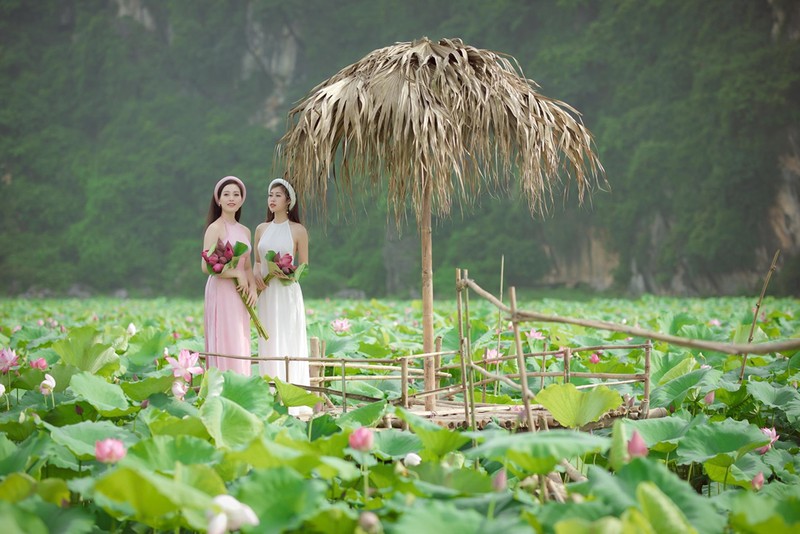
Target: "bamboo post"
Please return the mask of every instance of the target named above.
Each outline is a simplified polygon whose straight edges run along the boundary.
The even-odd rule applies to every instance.
[[[482,362],[484,369],[488,370],[488,364],[487,355],[488,349],[484,349],[483,353]],[[483,382],[482,387],[482,400],[481,402],[485,403],[486,401],[487,390],[486,385],[486,381],[481,381]]]
[[[461,379],[463,390],[463,397],[465,416],[465,425],[469,424],[469,409],[466,374],[467,373],[466,362],[466,353],[465,346],[464,329],[462,313],[462,292],[464,288],[462,284],[461,269],[457,267],[456,271],[457,311],[457,315],[459,339],[459,344],[461,371]]]
[[[465,335],[466,357],[469,361],[468,371],[467,372],[468,394],[470,409],[470,416],[471,430],[476,431],[476,418],[473,380],[474,382],[474,372],[472,368],[471,335],[471,329],[469,307],[469,291],[467,290],[465,294],[464,302],[465,306]],[[464,278],[468,278],[468,270],[463,270]]]
[[[511,286],[510,293],[511,317],[516,347],[519,370],[522,392],[523,402],[525,409],[529,432],[535,429],[531,410],[527,377],[527,371],[523,354],[518,321],[516,314],[517,305],[516,300],[515,287]]]
[[[565,383],[570,383],[570,368],[571,354],[571,350],[568,346],[564,352],[564,377]]]
[[[291,383],[290,376],[290,360],[289,356],[284,356],[285,374],[285,382],[287,383]]]
[[[501,326],[502,318],[502,312],[498,307],[497,336],[497,343],[496,348],[499,358],[500,352]],[[504,287],[504,255],[501,255],[500,280],[499,296],[501,303]],[[494,382],[494,395],[497,396],[499,392],[499,382]],[[500,369],[500,364],[498,361],[496,371],[499,375]]]
[[[650,391],[651,359],[652,341],[648,339],[646,343],[645,352],[644,387],[643,400],[641,404],[641,414],[642,418],[647,418],[649,413]]]
[[[310,339],[310,357],[313,359],[317,359],[321,358],[320,353],[320,341],[318,337],[312,336]],[[318,363],[312,363],[309,367],[310,374],[310,378],[320,378],[323,367]]]
[[[434,344],[436,354],[437,353],[434,357],[434,375],[436,378],[436,388],[441,387],[441,383],[439,379],[439,372],[441,367],[442,349],[442,343],[443,341],[441,336],[436,336]]]
[[[422,174],[423,190],[420,218],[420,229],[422,264],[423,336],[423,351],[427,353],[434,352],[433,306],[432,240],[431,217],[431,208],[433,181],[431,176]],[[424,382],[425,390],[435,390],[434,361],[426,358],[424,362],[425,377]],[[436,404],[436,396],[428,396],[425,400],[425,410],[434,411]]]
[[[346,380],[346,362],[342,359],[341,365],[341,369],[342,381],[341,379],[342,387],[342,412],[345,413],[347,412],[347,403]]]
[[[403,408],[408,408],[408,358],[402,358],[401,363],[401,398]]]
[[[747,344],[752,343],[755,327],[763,299],[768,285],[772,275],[776,268],[778,258],[780,253],[780,248],[775,253],[769,270],[767,274],[757,303],[755,309]],[[742,365],[740,373],[740,385],[743,381],[748,354],[746,352],[743,357]]]

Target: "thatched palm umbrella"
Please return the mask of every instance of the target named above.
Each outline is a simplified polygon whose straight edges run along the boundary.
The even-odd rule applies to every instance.
[[[449,214],[454,191],[468,201],[482,189],[508,189],[513,177],[529,204],[532,214],[542,211],[552,197],[553,185],[561,185],[560,174],[573,177],[579,200],[603,170],[592,148],[592,136],[569,105],[536,93],[536,83],[519,74],[507,56],[469,46],[458,39],[442,39],[437,44],[425,38],[376,50],[312,89],[289,113],[289,130],[279,142],[278,153],[302,198],[320,199],[323,207],[331,177],[350,193],[355,178],[376,187],[386,175],[388,179],[388,199],[399,219],[410,204],[415,212],[422,242],[423,351],[434,351],[431,222],[433,208],[439,216]],[[433,362],[426,364],[425,384],[427,390],[434,389]],[[434,408],[434,397],[426,397],[427,409]]]

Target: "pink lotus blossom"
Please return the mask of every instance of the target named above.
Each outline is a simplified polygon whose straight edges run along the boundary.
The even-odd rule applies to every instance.
[[[546,336],[541,332],[535,329],[531,329],[526,335],[528,340],[542,340],[546,339]]]
[[[182,401],[188,391],[188,384],[185,382],[177,380],[173,382],[171,390],[173,394],[177,399]]]
[[[40,319],[37,321],[37,325],[40,326],[44,326],[44,320]]]
[[[193,375],[203,374],[204,370],[203,368],[197,365],[199,356],[199,353],[190,353],[190,351],[186,349],[182,349],[179,354],[177,359],[170,357],[166,357],[167,362],[173,367],[173,377],[181,377],[187,382],[191,382]]]
[[[290,274],[295,271],[295,267],[293,263],[293,257],[288,253],[282,255],[277,252],[273,259],[274,263],[286,274]]]
[[[211,508],[207,513],[208,524],[207,529],[208,534],[223,534],[229,531],[239,530],[243,526],[250,525],[255,526],[261,523],[252,508],[247,505],[240,502],[232,496],[223,494],[213,498]]]
[[[4,348],[0,350],[0,370],[3,374],[7,374],[11,370],[19,364],[17,355],[14,350]]]
[[[641,435],[634,429],[631,439],[628,441],[627,448],[630,458],[639,457],[646,457],[648,454],[648,449]]]
[[[710,365],[706,364],[702,364],[700,367],[700,369],[711,369],[712,367]]]
[[[116,463],[126,456],[126,450],[123,442],[117,439],[108,438],[100,441],[96,441],[95,448],[95,456],[98,461],[104,463]]]
[[[1,397],[5,394],[6,388],[1,382],[0,384],[0,397]]]
[[[626,343],[627,342],[629,342],[633,340],[633,337],[629,337],[631,336],[625,338]]]
[[[194,321],[194,317],[192,316],[186,316],[185,319],[186,322],[191,323]]]
[[[765,427],[761,428],[761,432],[770,438],[770,442],[766,445],[762,447],[756,449],[756,451],[763,455],[771,449],[774,443],[778,440],[779,436],[776,432],[776,430],[774,427],[770,428]]]
[[[13,334],[21,330],[22,328],[22,326],[21,325],[17,325],[12,328],[11,333]]]
[[[487,363],[499,363],[498,356],[498,351],[495,349],[489,349],[486,351],[485,358]]]
[[[30,367],[33,368],[43,370],[47,369],[48,365],[46,360],[42,357],[38,358],[29,362]]]
[[[330,323],[335,333],[343,333],[349,331],[351,327],[351,324],[348,319],[344,318],[337,318]]]
[[[757,491],[762,489],[765,480],[763,472],[760,472],[756,475],[755,475],[751,481],[751,485],[753,489]]]
[[[40,391],[43,395],[48,395],[52,394],[54,389],[56,386],[56,382],[54,378],[49,374],[45,374],[45,379],[41,382],[39,387]]]
[[[592,353],[589,359],[590,363],[594,364],[598,364],[600,362],[600,358],[598,354],[596,353]]]
[[[714,402],[715,398],[715,392],[716,391],[712,390],[706,394],[703,400],[706,405],[710,405]]]
[[[363,452],[367,452],[372,449],[374,438],[372,431],[368,428],[364,427],[360,427],[351,433],[348,440],[349,446],[353,449]]]
[[[714,318],[714,319],[709,320],[708,324],[711,326],[718,327],[722,326],[721,325],[721,321],[718,319]]]

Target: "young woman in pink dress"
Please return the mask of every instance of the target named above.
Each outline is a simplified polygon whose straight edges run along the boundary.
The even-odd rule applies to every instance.
[[[204,315],[205,337],[205,349],[207,353],[251,357],[250,317],[239,293],[243,295],[251,307],[257,300],[256,285],[250,259],[251,233],[248,228],[239,223],[242,205],[246,197],[246,188],[241,180],[233,176],[226,176],[216,184],[208,212],[207,225],[203,242],[203,250],[214,250],[219,239],[234,245],[238,240],[248,245],[248,252],[243,255],[235,268],[208,277],[205,292]],[[251,360],[219,357],[207,356],[206,367],[215,367],[221,370],[231,370],[247,376],[251,375]],[[210,275],[205,260],[201,260],[203,272]]]

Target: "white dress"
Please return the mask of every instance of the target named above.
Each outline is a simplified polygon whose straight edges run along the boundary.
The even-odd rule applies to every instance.
[[[298,386],[310,385],[305,309],[301,287],[297,282],[287,285],[274,278],[261,293],[257,302],[258,315],[269,337],[266,341],[259,337],[258,342],[259,357],[289,357],[288,375],[285,361],[258,361],[259,374],[275,377]],[[260,257],[261,273],[262,278],[269,274],[265,257],[270,250],[283,254],[288,253],[295,256],[294,244],[289,221],[281,223],[272,222],[268,224],[257,245],[257,251]],[[301,407],[301,409],[290,409],[291,414],[311,412],[311,408]]]

